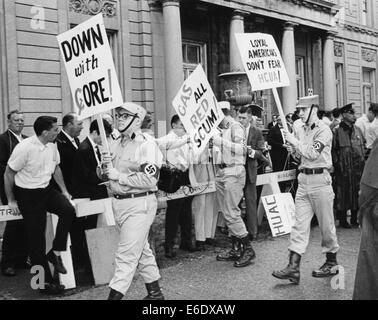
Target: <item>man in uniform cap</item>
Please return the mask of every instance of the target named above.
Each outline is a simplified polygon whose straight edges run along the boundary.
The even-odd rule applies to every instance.
[[[337,273],[336,253],[339,248],[337,240],[333,214],[333,205],[334,195],[332,187],[332,181],[329,170],[332,166],[331,150],[332,138],[332,133],[328,126],[321,121],[317,116],[319,97],[314,95],[298,99],[299,116],[302,121],[302,125],[295,128],[294,135],[286,131],[284,133],[288,145],[288,150],[300,159],[298,182],[298,188],[295,201],[296,211],[295,222],[291,230],[289,252],[289,264],[282,270],[273,272],[273,276],[280,279],[286,279],[298,285],[300,278],[300,264],[301,256],[305,253],[309,239],[311,218],[316,214],[322,234],[322,252],[326,254],[326,262],[318,270],[314,270],[312,274],[315,277],[326,277]]]
[[[153,300],[162,300],[164,297],[159,286],[158,280],[160,276],[156,261],[147,239],[149,231],[155,217],[157,209],[157,200],[156,195],[159,172],[162,162],[162,155],[153,137],[141,131],[141,125],[146,114],[146,110],[137,104],[131,103],[126,103],[116,109],[117,128],[121,136],[112,146],[113,157],[105,157],[105,172],[109,178],[108,189],[109,196],[113,197],[112,202],[115,219],[120,229],[120,239],[115,259],[115,273],[109,285],[111,289],[108,300],[120,300],[127,291],[131,283],[137,267],[146,285],[148,294],[144,299]],[[108,163],[112,159],[112,166]]]
[[[250,265],[255,257],[255,253],[251,245],[246,227],[241,217],[241,211],[238,206],[243,195],[243,189],[245,184],[246,174],[244,165],[247,154],[246,137],[245,130],[243,126],[232,118],[229,109],[222,109],[225,116],[220,125],[222,129],[222,133],[218,135],[214,135],[212,139],[214,144],[220,151],[220,163],[216,161],[217,165],[216,180],[216,199],[218,208],[221,210],[232,240],[232,249],[226,253],[218,254],[216,258],[219,261],[234,261],[234,267],[244,267]],[[253,149],[248,149],[249,154],[255,153]],[[219,159],[215,155],[214,159]]]
[[[340,108],[340,112],[342,119],[339,126],[334,129],[332,148],[332,157],[335,170],[335,180],[336,204],[337,214],[341,227],[347,228],[351,227],[347,220],[347,211],[351,209],[351,225],[358,226],[357,218],[359,185],[365,161],[365,140],[361,131],[355,124],[356,119],[352,102]]]

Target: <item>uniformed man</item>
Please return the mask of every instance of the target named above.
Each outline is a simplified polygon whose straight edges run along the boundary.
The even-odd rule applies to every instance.
[[[337,273],[337,267],[336,252],[340,249],[337,241],[333,210],[334,193],[332,187],[332,180],[329,171],[332,166],[331,148],[332,144],[332,133],[329,127],[317,118],[319,96],[300,97],[298,104],[299,116],[303,123],[293,135],[285,131],[284,135],[288,144],[288,151],[296,154],[300,159],[298,182],[298,188],[295,201],[296,211],[295,223],[291,230],[289,252],[289,264],[285,269],[273,272],[273,276],[280,279],[287,279],[298,285],[300,278],[300,272],[299,268],[301,257],[305,252],[309,241],[311,219],[315,213],[317,217],[322,236],[322,252],[326,254],[326,261],[318,270],[314,270],[312,274],[315,277],[327,277]]]
[[[105,172],[109,178],[108,189],[109,194],[113,199],[113,210],[116,222],[120,229],[120,239],[115,259],[115,273],[109,285],[111,289],[108,300],[120,300],[127,291],[132,281],[137,266],[140,274],[145,282],[148,294],[144,299],[162,300],[164,297],[159,286],[158,280],[160,276],[156,261],[147,239],[149,231],[155,217],[157,209],[157,200],[156,195],[159,170],[162,164],[162,155],[153,137],[141,131],[141,125],[146,114],[146,110],[140,106],[133,103],[126,103],[116,109],[117,126],[121,136],[112,147],[112,168],[109,168],[109,157],[105,157]]]
[[[335,170],[335,189],[336,197],[335,206],[338,210],[337,214],[340,222],[340,226],[344,228],[351,228],[351,226],[358,226],[357,216],[358,208],[358,200],[359,186],[365,162],[365,140],[359,127],[354,124],[356,120],[352,102],[341,108],[340,112],[342,116],[342,120],[339,126],[333,130],[332,156]],[[347,211],[351,210],[351,225],[347,221]]]
[[[245,185],[246,173],[244,165],[247,151],[245,128],[231,117],[231,113],[229,109],[222,109],[225,116],[220,126],[223,130],[222,134],[213,136],[213,144],[220,150],[221,162],[217,164],[216,185],[216,195],[218,207],[222,212],[232,240],[232,249],[227,253],[217,255],[217,261],[234,261],[234,267],[243,267],[249,265],[255,257],[255,253],[252,247],[248,236],[248,232],[241,217],[241,212],[238,205],[243,195],[243,189]],[[255,152],[251,148],[250,152]]]

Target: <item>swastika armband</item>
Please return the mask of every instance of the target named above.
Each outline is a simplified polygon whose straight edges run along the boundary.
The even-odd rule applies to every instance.
[[[317,140],[315,142],[314,140],[313,146],[316,151],[320,153],[322,152],[325,146],[323,143]]]
[[[153,177],[157,179],[158,179],[160,170],[159,169],[156,165],[148,163],[144,164],[141,167],[142,172],[143,172],[148,176]]]

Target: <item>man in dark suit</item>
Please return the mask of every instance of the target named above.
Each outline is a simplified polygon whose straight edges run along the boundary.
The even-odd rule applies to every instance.
[[[280,118],[278,116],[277,124],[270,129],[268,135],[267,139],[268,143],[271,147],[271,151],[270,151],[274,173],[275,172],[284,170],[286,163],[286,170],[288,165],[287,160],[288,154],[287,149],[283,146],[285,142],[283,137],[282,130],[282,123]]]
[[[101,153],[99,148],[102,144],[100,133],[97,120],[94,120],[90,125],[89,134],[87,138],[81,143],[75,155],[72,173],[72,194],[73,198],[89,198],[95,200],[108,197],[106,185],[98,185],[103,182],[97,175],[97,169],[101,163]],[[74,264],[76,268],[85,267],[89,274],[89,267],[90,263],[87,246],[85,238],[85,230],[94,229],[97,225],[97,215],[80,218],[76,218],[75,227],[72,233],[74,248]],[[112,132],[112,127],[107,121],[103,120],[106,136],[109,137]]]
[[[7,221],[3,236],[1,268],[2,274],[6,276],[15,276],[17,267],[23,268],[27,266],[26,262],[28,253],[25,227],[23,219],[16,221]],[[4,133],[0,135],[0,205],[7,205],[8,203],[4,187],[4,173],[11,154],[16,145],[27,136],[21,134],[24,126],[24,117],[22,112],[18,110],[13,110],[7,115],[8,123],[8,129]]]
[[[71,112],[65,115],[62,120],[62,129],[56,138],[56,142],[61,160],[60,165],[65,185],[69,193],[73,196],[74,190],[74,184],[72,180],[74,163],[75,156],[80,143],[78,137],[83,127],[83,122],[78,120],[77,114]],[[75,216],[73,223],[72,223],[70,232],[72,244],[72,254],[74,262],[76,258],[79,259],[80,253],[80,231],[81,229],[79,220]],[[59,188],[52,178],[52,183],[57,190]]]
[[[98,184],[103,182],[97,175],[96,171],[101,162],[101,153],[99,148],[102,144],[100,133],[98,126],[97,120],[94,120],[90,125],[90,132],[88,136],[80,145],[75,156],[74,160],[72,180],[73,184],[73,192],[72,194],[74,198],[89,198],[93,200],[108,198],[106,186]],[[109,136],[112,132],[112,127],[107,121],[103,120],[106,135]]]
[[[272,120],[268,125],[268,130],[269,130],[277,124],[277,121],[278,115],[272,115]]]
[[[63,117],[62,122],[62,129],[58,135],[56,141],[59,152],[61,159],[60,165],[64,180],[66,186],[69,193],[72,194],[73,192],[73,188],[72,177],[74,160],[76,152],[79,146],[80,142],[78,138],[83,127],[83,122],[78,120],[76,113],[69,113]]]
[[[248,152],[245,165],[246,171],[246,182],[244,190],[244,194],[246,202],[246,224],[250,240],[256,239],[258,231],[257,204],[256,182],[257,176],[257,160],[259,159],[265,162],[270,162],[263,156],[262,152],[264,149],[264,139],[261,130],[250,124],[252,116],[251,108],[241,107],[238,112],[238,120],[246,130]]]

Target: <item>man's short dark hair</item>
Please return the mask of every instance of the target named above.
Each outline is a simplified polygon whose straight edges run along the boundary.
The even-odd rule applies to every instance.
[[[176,114],[172,116],[171,121],[171,129],[173,126],[173,124],[177,124],[180,120],[181,121],[178,115]]]
[[[97,120],[93,120],[90,125],[89,132],[92,133],[95,131],[97,131],[98,134],[100,134],[100,132]],[[105,132],[107,136],[111,134],[112,132],[112,128],[110,124],[105,120],[103,118],[103,121]]]
[[[332,114],[334,118],[338,118],[340,116],[340,112],[339,108],[335,108],[332,110]]]
[[[231,110],[230,109],[222,108],[222,112],[223,112],[225,116],[230,116],[231,114]]]
[[[10,120],[12,115],[15,114],[23,114],[23,112],[17,109],[15,110],[13,110],[8,113],[7,118],[9,120]]]
[[[369,108],[368,110],[372,112],[375,116],[378,115],[378,103],[371,103]]]
[[[238,113],[245,114],[243,113],[247,113],[251,115],[252,115],[252,109],[246,106],[241,106],[238,111]]]
[[[46,116],[39,116],[35,121],[33,127],[35,132],[37,136],[40,136],[41,135],[43,131],[47,130],[47,131],[51,129],[56,122],[57,124],[57,119],[56,117]]]
[[[75,113],[71,112],[67,114],[63,117],[62,121],[62,125],[64,129],[69,123],[73,123],[73,122],[75,118]]]

